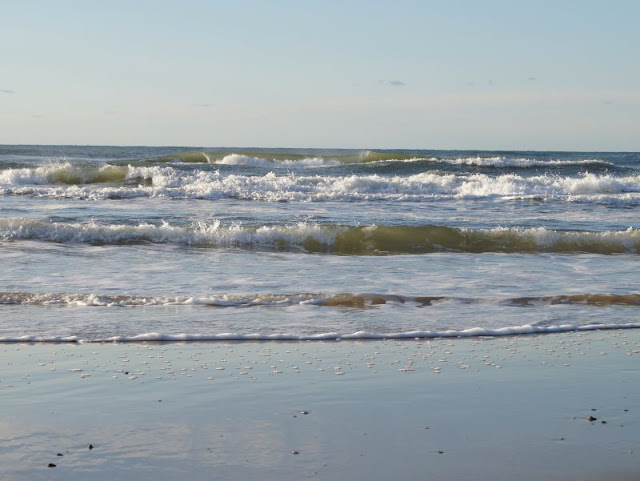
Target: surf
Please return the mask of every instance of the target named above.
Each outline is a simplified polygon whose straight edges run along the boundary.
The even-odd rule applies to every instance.
[[[43,242],[76,243],[95,245],[164,244],[213,249],[233,248],[279,252],[295,252],[311,254],[356,255],[383,255],[426,254],[442,252],[491,253],[588,253],[608,255],[640,253],[640,230],[631,227],[625,230],[596,232],[551,230],[541,227],[534,228],[504,227],[478,229],[453,227],[442,225],[351,226],[338,224],[328,225],[302,222],[288,225],[243,226],[239,224],[225,225],[218,220],[211,222],[198,221],[189,225],[173,225],[165,221],[159,224],[143,222],[136,225],[116,224],[100,224],[94,221],[82,223],[44,222],[36,219],[0,218],[0,239],[7,241],[35,240]]]

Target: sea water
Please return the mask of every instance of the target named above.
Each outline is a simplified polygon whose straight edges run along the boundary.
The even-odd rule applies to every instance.
[[[497,335],[639,327],[640,153],[429,151],[405,150],[379,151],[298,149],[255,149],[164,147],[0,146],[0,341],[48,341],[397,338]]]

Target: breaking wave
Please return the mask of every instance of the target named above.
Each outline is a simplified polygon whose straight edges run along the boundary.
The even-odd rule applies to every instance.
[[[505,155],[466,155],[454,157],[426,156],[422,153],[385,152],[368,150],[356,152],[351,151],[343,153],[329,153],[317,151],[307,153],[291,152],[276,152],[245,150],[229,151],[204,151],[187,151],[168,155],[155,160],[168,162],[252,165],[263,165],[291,164],[316,166],[321,165],[362,164],[380,162],[437,162],[454,165],[482,167],[495,167],[499,168],[512,167],[522,169],[544,167],[554,168],[567,167],[616,168],[615,164],[597,158],[589,159],[542,159],[523,157],[516,157]]]
[[[597,159],[563,160],[546,160],[526,158],[516,158],[501,156],[472,156],[470,157],[442,158],[435,157],[427,159],[432,161],[455,165],[481,167],[510,168],[508,167],[523,169],[544,167],[545,168],[578,167],[591,168],[616,168],[615,164],[605,161]]]
[[[367,150],[356,152],[351,151],[342,153],[334,153],[328,154],[320,152],[308,153],[255,151],[251,150],[230,151],[189,151],[168,155],[158,159],[162,161],[175,161],[189,163],[227,163],[232,164],[239,163],[243,165],[261,165],[282,163],[319,165],[323,163],[338,164],[348,164],[407,160],[416,156],[399,153],[382,152]]]
[[[83,224],[77,223],[46,222],[38,220],[19,218],[0,219],[0,239],[6,241],[31,240],[62,243],[84,243],[98,245],[109,245],[147,243],[168,244],[207,248],[235,248],[270,251],[285,251],[347,255],[425,254],[439,252],[565,253],[640,254],[640,230],[632,228],[620,231],[589,232],[581,231],[559,231],[542,228],[502,228],[480,229],[458,228],[438,225],[420,226],[353,226],[300,223],[292,225],[249,227],[236,224],[224,226],[219,220],[211,223],[199,222],[189,226],[170,225],[167,221],[159,225],[144,223],[133,225],[102,225],[92,221]]]
[[[634,205],[640,203],[640,175],[617,176],[610,174],[583,173],[576,176],[544,175],[526,176],[510,173],[493,176],[479,173],[471,174],[444,173],[429,171],[411,175],[305,175],[290,172],[276,173],[272,171],[262,175],[222,174],[217,170],[181,170],[171,166],[84,166],[65,163],[30,168],[0,170],[0,195],[28,195],[49,198],[67,198],[83,200],[122,199],[141,197],[164,197],[174,199],[216,199],[224,197],[270,202],[295,201],[315,202],[330,201],[415,201],[452,198],[459,199],[492,198],[611,202],[619,202]],[[233,162],[249,162],[248,158],[233,157]]]
[[[103,183],[123,183],[126,179],[128,167],[105,164],[99,166],[62,162],[44,165],[33,168],[15,168],[0,170],[0,184],[11,185],[25,185],[34,184],[38,185],[55,184],[77,185]]]

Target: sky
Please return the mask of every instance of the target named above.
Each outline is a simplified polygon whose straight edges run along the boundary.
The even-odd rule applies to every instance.
[[[273,147],[640,151],[640,0],[421,0],[267,0],[109,0],[3,0],[0,21],[0,144],[166,145],[214,147]]]

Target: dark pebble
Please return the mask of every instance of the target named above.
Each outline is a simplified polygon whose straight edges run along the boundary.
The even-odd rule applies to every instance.
[[[601,424],[607,424],[607,421],[603,421],[605,420],[601,421]]]
[[[61,453],[57,453],[57,456],[60,457],[65,456]]]
[[[444,454],[444,451],[440,450],[439,449],[438,454]]]
[[[48,468],[53,468],[57,466],[56,464],[50,463],[48,464]]]

